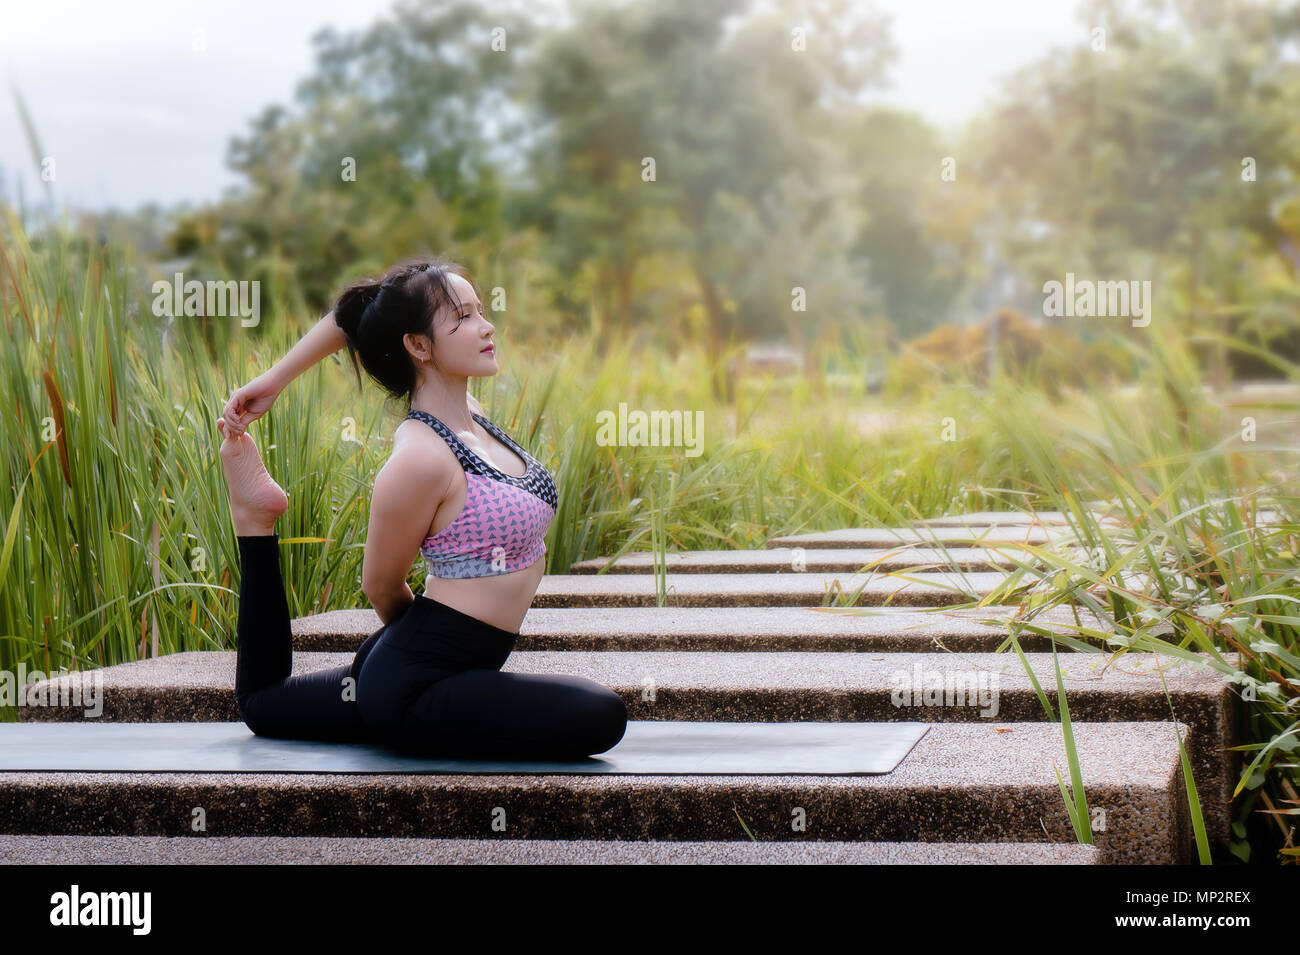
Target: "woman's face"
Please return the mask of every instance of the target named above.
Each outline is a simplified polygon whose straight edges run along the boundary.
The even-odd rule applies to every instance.
[[[451,273],[447,278],[457,305],[444,305],[435,318],[435,360],[439,368],[450,374],[478,377],[492,376],[499,372],[495,349],[494,325],[487,319],[485,310],[468,280]]]

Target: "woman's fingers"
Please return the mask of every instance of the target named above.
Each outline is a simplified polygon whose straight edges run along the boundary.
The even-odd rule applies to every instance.
[[[227,423],[229,430],[237,437],[243,433],[246,424],[243,413],[243,406],[244,402],[240,391],[236,391],[229,399],[223,411],[222,416]]]
[[[228,400],[222,415],[230,425],[236,436],[245,432],[249,424],[263,415],[274,401],[279,389],[275,387],[273,381],[264,375],[250,383],[235,390]]]

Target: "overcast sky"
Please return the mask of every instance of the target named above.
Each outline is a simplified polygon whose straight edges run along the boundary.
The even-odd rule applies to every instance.
[[[14,177],[21,177],[29,202],[42,188],[20,122],[12,89],[17,85],[34,119],[43,153],[54,158],[58,201],[86,208],[131,207],[145,201],[212,200],[236,180],[223,165],[229,137],[246,133],[248,121],[269,103],[291,104],[294,84],[312,70],[311,34],[326,24],[343,31],[365,26],[391,6],[391,0],[324,0],[272,2],[265,0],[0,0],[0,51],[4,88],[0,101],[0,161],[8,197],[15,197]],[[1076,12],[1078,0],[877,0],[876,7],[893,15],[893,35],[901,55],[891,74],[895,86],[883,99],[915,109],[942,126],[958,125],[991,94],[999,77],[1057,47],[1082,42],[1087,33]]]

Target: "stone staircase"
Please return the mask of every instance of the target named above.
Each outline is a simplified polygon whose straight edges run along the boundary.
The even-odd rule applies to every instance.
[[[1053,767],[1070,780],[1060,724],[1050,722],[1017,654],[1002,651],[1014,605],[951,609],[952,604],[987,595],[1006,577],[1017,542],[1054,547],[1068,532],[1062,515],[993,513],[945,518],[895,530],[853,529],[772,539],[766,551],[668,554],[667,606],[658,606],[653,560],[643,553],[581,562],[569,574],[545,577],[504,671],[581,674],[616,690],[627,703],[630,720],[926,722],[932,727],[891,773],[880,775],[586,775],[0,772],[0,858],[5,861],[188,862],[722,862],[1107,864],[1191,862],[1195,852],[1175,730],[1183,733],[1215,858],[1226,858],[1230,795],[1239,771],[1240,701],[1214,669],[1133,652],[1116,658],[1057,647],[1094,831],[1094,846],[1075,843]],[[102,720],[132,722],[237,721],[233,652],[189,652],[105,668]],[[373,610],[344,610],[294,620],[296,674],[349,662],[359,643],[381,625]],[[1019,640],[1039,687],[1059,713],[1050,638],[1024,632]],[[83,720],[73,707],[21,707],[22,720]],[[1033,623],[1064,634],[1076,611],[1059,606]],[[978,701],[940,705],[959,686],[982,689]],[[188,831],[193,807],[204,806],[208,832],[198,839]],[[822,608],[827,592],[857,596],[853,608]],[[508,809],[510,839],[491,827],[494,806]],[[1105,631],[1105,622],[1079,611],[1081,623]]]

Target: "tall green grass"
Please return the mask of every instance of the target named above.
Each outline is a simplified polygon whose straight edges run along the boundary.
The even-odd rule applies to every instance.
[[[1255,442],[1240,439],[1241,415],[1231,416],[1204,395],[1185,341],[1156,331],[1141,354],[1142,388],[1132,396],[1101,392],[1054,403],[1032,390],[1001,381],[984,392],[970,391],[964,414],[969,451],[1027,469],[1002,485],[1007,492],[1030,492],[1034,509],[1065,511],[1076,542],[1056,549],[1024,544],[1003,551],[1018,564],[1002,586],[980,598],[960,582],[951,589],[971,595],[961,606],[1019,605],[1016,617],[990,619],[1015,629],[1001,649],[1018,649],[1015,628],[1047,636],[1055,630],[1032,622],[1053,607],[1078,607],[1099,615],[1106,625],[1095,629],[1076,614],[1073,635],[1053,637],[1076,651],[1120,655],[1134,650],[1211,666],[1243,699],[1249,743],[1239,748],[1250,755],[1239,777],[1231,852],[1242,860],[1252,858],[1252,843],[1293,862],[1300,856],[1296,838],[1300,677],[1300,546],[1300,499],[1296,465],[1298,409],[1293,403],[1276,411],[1291,413],[1259,432]],[[1104,527],[1082,500],[1111,501],[1123,524],[1119,530]],[[1198,838],[1204,836],[1190,766],[1186,781]],[[918,485],[936,479],[927,459],[919,453]],[[1265,505],[1280,512],[1280,521],[1265,525],[1255,519]],[[1293,384],[1300,380],[1300,368],[1278,360]],[[856,488],[828,490],[838,501],[850,498]],[[855,591],[833,601],[851,605],[859,598]],[[905,516],[902,504],[893,510],[895,524]],[[873,523],[865,506],[857,523]],[[864,480],[863,492],[879,502]]]

